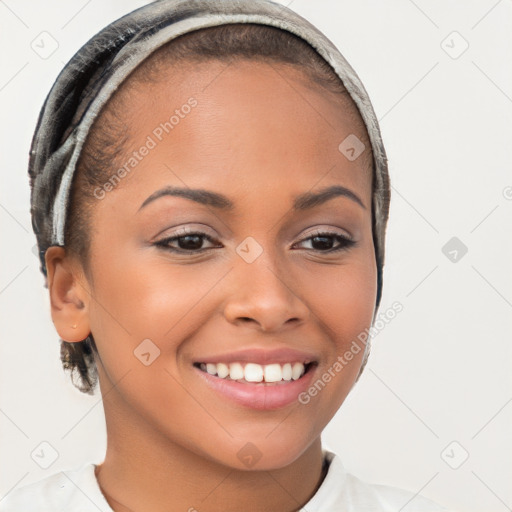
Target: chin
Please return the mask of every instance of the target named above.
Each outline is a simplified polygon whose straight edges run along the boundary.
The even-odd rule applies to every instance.
[[[273,432],[269,435],[265,432],[253,438],[245,436],[241,439],[232,439],[226,444],[222,442],[221,453],[209,453],[208,457],[221,464],[237,470],[248,471],[265,471],[281,469],[295,462],[313,443],[315,439],[304,439],[288,434],[284,431],[278,434]],[[220,445],[215,445],[219,451]]]

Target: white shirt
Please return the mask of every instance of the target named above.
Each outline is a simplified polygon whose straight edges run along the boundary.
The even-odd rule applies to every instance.
[[[423,497],[402,489],[383,485],[369,484],[346,472],[338,455],[324,449],[324,454],[329,463],[327,475],[316,493],[299,512],[448,512],[446,509]],[[73,471],[65,471],[51,475],[39,481],[12,491],[0,501],[0,512],[113,512],[101,491],[94,472],[96,464],[88,463]]]

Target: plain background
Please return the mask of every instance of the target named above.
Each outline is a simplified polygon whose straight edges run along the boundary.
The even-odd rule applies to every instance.
[[[374,339],[371,357],[363,376],[324,433],[325,446],[340,454],[347,470],[366,480],[407,488],[459,511],[501,512],[512,508],[512,374],[511,370],[512,298],[512,142],[512,2],[508,0],[346,0],[282,1],[321,29],[338,46],[364,82],[379,118],[389,160],[392,194],[381,312],[398,300],[405,308]],[[39,110],[57,74],[76,50],[105,25],[146,1],[81,0],[33,2],[26,0],[0,0],[0,40],[4,56],[0,73],[1,143],[0,221],[2,237],[0,276],[0,450],[0,494],[58,471],[77,467],[87,461],[101,461],[106,444],[100,395],[83,395],[73,388],[60,366],[58,339],[49,315],[49,302],[35,253],[29,213],[28,150]],[[30,455],[41,451],[41,442],[48,442],[59,455],[48,469],[41,468]],[[58,46],[50,56],[34,50],[44,37],[47,52]],[[44,444],[47,458],[54,453]]]

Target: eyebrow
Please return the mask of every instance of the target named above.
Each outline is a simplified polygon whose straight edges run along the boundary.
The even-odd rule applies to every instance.
[[[183,197],[204,205],[213,207],[223,211],[232,211],[235,207],[234,203],[225,196],[219,193],[202,189],[195,189],[175,187],[166,187],[153,193],[143,202],[138,211],[142,209],[152,202],[162,197],[167,196]],[[324,188],[317,192],[306,192],[295,197],[293,201],[293,210],[300,211],[310,209],[336,197],[345,197],[360,205],[364,210],[366,208],[361,199],[351,190],[343,186],[337,185]]]

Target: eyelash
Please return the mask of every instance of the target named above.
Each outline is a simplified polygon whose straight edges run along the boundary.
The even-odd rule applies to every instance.
[[[216,242],[213,238],[207,234],[199,231],[183,231],[176,235],[156,242],[155,245],[171,252],[183,254],[198,254],[213,248],[204,248],[196,250],[188,250],[169,246],[170,243],[189,236],[199,236],[211,243]],[[307,249],[308,250],[323,254],[329,254],[348,249],[355,245],[356,242],[338,233],[318,230],[309,236],[296,243],[302,243],[311,239],[321,237],[327,237],[336,239],[340,243],[339,247],[322,251],[323,250]]]

